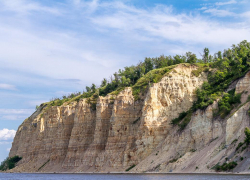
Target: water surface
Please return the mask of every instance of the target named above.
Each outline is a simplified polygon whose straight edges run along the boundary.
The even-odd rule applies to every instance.
[[[250,179],[250,175],[225,175],[195,174],[143,174],[40,174],[12,173],[0,173],[0,180],[35,180],[33,179],[40,180],[212,180],[248,180]]]

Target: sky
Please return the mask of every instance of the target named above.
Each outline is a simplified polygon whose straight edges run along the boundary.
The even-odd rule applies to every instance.
[[[195,53],[199,56],[206,46],[210,49],[211,54],[229,48],[234,44],[238,44],[243,40],[250,40],[250,1],[246,0],[186,0],[180,1],[170,0],[68,0],[0,0],[0,135],[0,162],[7,157],[18,126],[35,111],[35,106],[49,101],[54,97],[60,97],[69,93],[82,91],[93,83],[100,85],[101,80],[126,66],[135,65],[146,57],[154,57],[164,55],[184,54],[189,51]]]

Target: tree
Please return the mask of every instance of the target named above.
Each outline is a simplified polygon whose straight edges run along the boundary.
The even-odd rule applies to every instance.
[[[153,70],[153,63],[151,59],[152,58],[145,58],[144,65],[145,63],[145,73],[149,72],[149,71]]]
[[[107,80],[108,79],[104,78],[101,83],[101,87],[105,87],[107,84]]]
[[[96,91],[96,85],[93,83],[91,87],[91,91],[94,92]]]
[[[86,87],[86,91],[89,92],[91,91],[91,88],[87,86]]]
[[[203,52],[202,59],[204,63],[208,63],[209,57],[209,49],[208,48],[204,48]]]
[[[187,63],[196,63],[197,62],[197,58],[196,55],[191,52],[187,52],[186,55]]]

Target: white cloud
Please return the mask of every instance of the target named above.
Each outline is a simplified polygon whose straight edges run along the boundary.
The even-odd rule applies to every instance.
[[[32,112],[33,111],[34,113],[34,110],[32,109],[0,109],[0,114],[28,114]]]
[[[230,43],[239,42],[244,39],[250,36],[250,32],[249,29],[234,26],[233,24],[228,26],[222,25],[218,22],[206,19],[198,15],[197,16],[185,14],[176,14],[169,12],[161,11],[153,9],[148,10],[136,9],[138,10],[132,13],[130,10],[130,8],[124,5],[126,7],[116,7],[112,13],[102,16],[97,16],[92,18],[92,22],[98,26],[102,28],[111,28],[110,32],[116,29],[122,35],[133,38],[135,33],[136,34],[146,35],[148,37],[160,38],[164,40],[178,41],[184,43],[199,44],[197,43],[210,44],[216,44],[221,43],[230,45]],[[233,15],[232,13],[225,11],[221,10],[217,10],[207,10],[206,12],[214,13],[220,16]],[[232,34],[237,34],[237,36],[232,36]],[[217,39],[220,38],[220,41]]]
[[[30,116],[35,110],[36,109],[0,109],[0,120],[23,120]]]
[[[60,15],[59,10],[54,8],[43,6],[41,4],[33,2],[29,0],[18,0],[12,1],[0,0],[0,4],[1,4],[2,11],[13,11],[17,13],[24,14],[31,13],[33,11],[41,11],[47,13],[51,13],[56,15]]]
[[[213,20],[198,14],[191,14],[179,13],[173,11],[173,7],[160,5],[146,9],[135,7],[128,3],[120,1],[90,1],[70,0],[71,4],[64,4],[54,9],[62,16],[59,17],[52,13],[44,13],[46,9],[54,6],[49,7],[26,0],[22,0],[15,5],[14,1],[8,1],[0,0],[4,7],[4,12],[9,12],[9,15],[1,14],[0,19],[0,32],[1,36],[0,47],[0,60],[2,68],[16,70],[34,75],[45,77],[52,79],[80,79],[82,84],[93,83],[100,83],[101,78],[108,77],[114,72],[126,65],[135,64],[146,56],[153,56],[161,54],[182,53],[195,50],[199,51],[201,47],[210,46],[224,48],[228,47],[250,37],[250,30],[242,25],[233,22],[221,24],[219,21]],[[234,16],[231,12],[225,10],[211,9],[206,9],[206,13],[210,13],[215,16]],[[20,18],[19,15],[12,14],[12,11],[18,12],[19,7],[21,12],[25,12],[27,16]],[[31,82],[35,85],[37,84],[36,79],[32,81],[32,75],[22,83],[27,83]],[[41,19],[30,15],[34,10],[37,14],[41,13]],[[41,83],[48,87],[49,82],[43,81]],[[9,77],[2,74],[0,77]],[[22,5],[17,8],[18,3]],[[206,6],[201,9],[205,10]]]
[[[9,152],[11,148],[7,148],[6,151]]]
[[[0,145],[12,144],[10,143],[12,142],[6,141],[0,141]]]
[[[232,0],[224,2],[219,2],[215,3],[215,5],[220,6],[234,4],[238,3],[237,2],[236,0]]]
[[[202,7],[202,8],[197,9],[199,10],[205,10],[209,8],[206,7]]]
[[[8,140],[12,140],[14,137],[16,133],[16,131],[15,130],[3,129],[4,130],[0,130],[0,141],[6,140],[4,141]]]
[[[10,84],[0,84],[0,89],[9,90],[17,90],[15,86]]]
[[[216,16],[222,17],[231,16],[236,16],[236,14],[232,12],[225,10],[221,10],[214,8],[210,9],[208,9],[203,12],[206,13],[211,13],[211,15]]]

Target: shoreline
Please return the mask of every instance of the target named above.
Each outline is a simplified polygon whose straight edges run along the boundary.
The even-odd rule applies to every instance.
[[[78,174],[95,175],[250,175],[250,172],[245,172],[247,173],[242,172],[234,173],[227,172],[207,173],[159,173],[155,172],[145,173],[138,173],[114,172],[105,173],[101,172],[77,172],[73,173],[69,172],[0,172],[0,173],[15,174]]]

